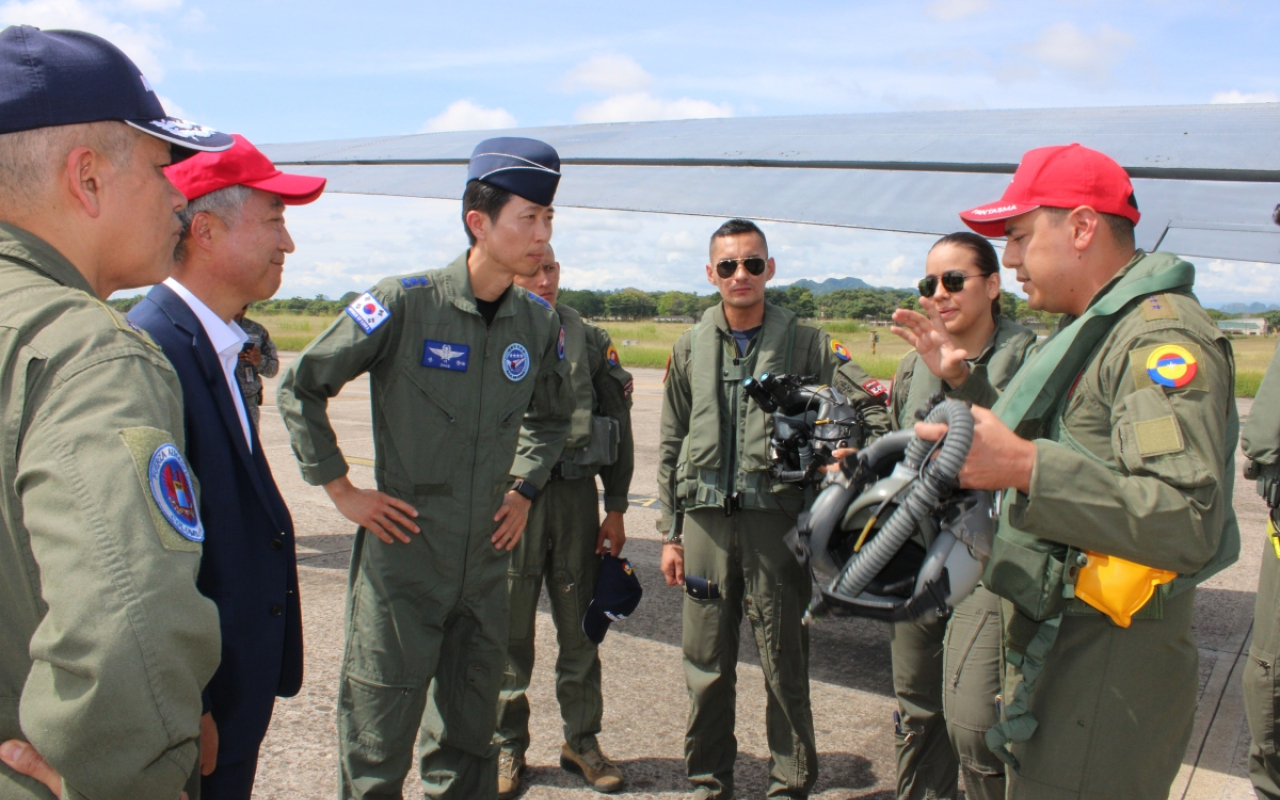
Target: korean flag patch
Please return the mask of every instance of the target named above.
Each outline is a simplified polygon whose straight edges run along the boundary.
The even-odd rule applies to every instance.
[[[346,312],[366,334],[370,334],[389,318],[390,314],[382,304],[371,293],[365,292],[347,307]]]

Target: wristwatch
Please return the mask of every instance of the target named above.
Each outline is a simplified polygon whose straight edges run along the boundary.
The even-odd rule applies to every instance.
[[[537,486],[522,478],[517,478],[512,485],[511,490],[517,492],[531,502],[536,499],[538,492]]]

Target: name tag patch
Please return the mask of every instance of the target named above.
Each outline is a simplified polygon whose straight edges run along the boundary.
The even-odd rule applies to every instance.
[[[359,297],[347,307],[346,312],[366,334],[370,334],[390,317],[389,311],[373,296],[368,291]]]
[[[424,367],[444,369],[463,372],[467,371],[469,358],[469,346],[455,343],[443,342],[427,339],[424,344],[422,363]]]
[[[150,459],[148,474],[150,488],[155,502],[166,521],[184,538],[193,542],[204,542],[205,534],[198,513],[194,489],[189,473],[180,453],[174,444],[168,443],[159,447]]]
[[[503,354],[503,371],[507,378],[513,381],[520,381],[527,375],[530,365],[530,360],[528,352],[522,344],[512,342],[505,350]]]

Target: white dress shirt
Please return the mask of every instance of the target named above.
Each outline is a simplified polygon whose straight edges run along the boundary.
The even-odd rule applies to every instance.
[[[239,354],[249,338],[234,321],[224,322],[202,301],[171,276],[163,283],[174,291],[188,306],[200,322],[217,353],[223,369],[225,384],[238,415],[243,434],[250,451],[252,452],[252,437],[243,399],[235,373],[239,359]]]

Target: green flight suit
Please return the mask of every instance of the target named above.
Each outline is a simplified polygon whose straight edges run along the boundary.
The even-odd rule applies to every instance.
[[[508,648],[508,661],[499,708],[497,738],[503,747],[521,758],[529,745],[529,704],[526,694],[534,664],[537,603],[545,578],[560,650],[555,667],[557,695],[564,727],[564,741],[579,754],[597,748],[603,710],[601,667],[596,644],[584,635],[581,622],[593,597],[602,558],[594,553],[600,524],[595,474],[600,474],[606,511],[626,512],[634,462],[634,447],[630,417],[632,378],[621,366],[608,333],[602,328],[584,323],[577,311],[561,303],[555,306],[565,331],[565,347],[574,399],[573,425],[562,458],[532,505],[525,534],[512,553],[508,576],[511,610],[511,630]],[[593,412],[618,420],[616,458],[611,464],[584,466],[578,464],[591,452]]]
[[[287,370],[280,384],[278,403],[305,481],[322,486],[349,471],[326,415],[327,401],[359,374],[370,373],[377,488],[416,507],[421,533],[407,543],[385,544],[362,528],[356,533],[350,570],[345,646],[338,702],[341,795],[345,798],[400,797],[420,723],[424,734],[421,772],[428,797],[486,798],[496,796],[497,748],[491,745],[508,636],[508,609],[505,585],[509,554],[492,546],[493,518],[511,484],[512,471],[544,484],[569,430],[568,365],[558,353],[559,319],[518,287],[508,287],[490,327],[477,309],[464,254],[446,268],[382,281],[319,336]],[[516,455],[522,420],[529,433]],[[424,719],[429,685],[436,701]]]
[[[971,800],[1003,800],[1005,794],[1004,765],[987,747],[983,734],[996,720],[995,698],[1000,692],[1001,635],[998,598],[980,586],[950,617],[927,624],[906,621],[895,623],[890,630],[894,683],[901,719],[895,738],[899,800],[954,799],[958,791],[957,773],[963,769],[967,797]],[[1005,387],[1036,342],[1036,333],[1001,315],[989,342],[970,368],[999,390]],[[892,385],[890,412],[895,431],[911,427],[934,393],[946,388],[913,350],[902,358]]]
[[[683,538],[685,574],[713,580],[721,591],[718,599],[695,599],[686,593],[683,618],[684,667],[691,702],[685,749],[687,770],[697,798],[733,798],[736,745],[734,734],[735,689],[740,625],[744,608],[754,630],[768,692],[766,722],[771,757],[769,797],[806,798],[818,774],[808,681],[808,635],[800,620],[811,596],[811,580],[782,541],[811,497],[794,486],[774,483],[767,473],[771,418],[742,391],[742,380],[768,372],[816,375],[839,390],[865,415],[869,440],[888,432],[890,424],[878,387],[821,328],[802,323],[788,310],[766,303],[763,325],[742,357],[719,304],[706,311],[701,322],[675,343],[665,380],[657,483],[663,511],[658,530],[669,533],[677,510],[685,514]]]
[[[1270,530],[1265,538],[1256,599],[1252,641],[1243,677],[1247,716],[1252,740],[1249,755],[1250,775],[1258,795],[1267,800],[1280,800],[1280,756],[1277,752],[1275,731],[1280,701],[1280,682],[1277,678],[1277,660],[1280,656],[1280,552],[1275,548],[1276,510],[1271,508]],[[1242,431],[1243,450],[1259,470],[1258,487],[1260,492],[1280,478],[1280,357],[1273,355]]]
[[[176,374],[156,343],[95,297],[81,273],[49,244],[16,226],[0,223],[0,414],[5,452],[0,461],[0,604],[4,618],[0,650],[0,740],[28,740],[64,778],[63,799],[177,798],[197,762],[201,691],[218,666],[221,644],[217,607],[198,592],[195,581],[201,555],[198,507],[179,454],[184,445],[183,394]],[[0,799],[52,798],[45,786],[0,764]]]
[[[1003,603],[1007,660],[1002,722],[987,733],[994,752],[1008,731],[1016,767],[1007,774],[1009,800],[1166,800],[1192,731],[1198,690],[1198,652],[1190,629],[1196,584],[1236,559],[1240,541],[1232,504],[1234,447],[1238,433],[1232,347],[1191,294],[1195,268],[1170,254],[1140,252],[1098,293],[1080,320],[1064,315],[1055,333],[1032,354],[1000,396],[985,380],[968,380],[954,395],[987,406],[1035,443],[1036,455],[1028,494],[1010,490],[984,583],[992,591],[1019,604]],[[1071,594],[1078,553],[1102,553],[1179,574],[1172,583],[1161,586],[1125,629]],[[1055,571],[1031,573],[1027,565],[1038,562],[1041,545],[1053,546]],[[1178,369],[1179,360],[1195,367]]]

